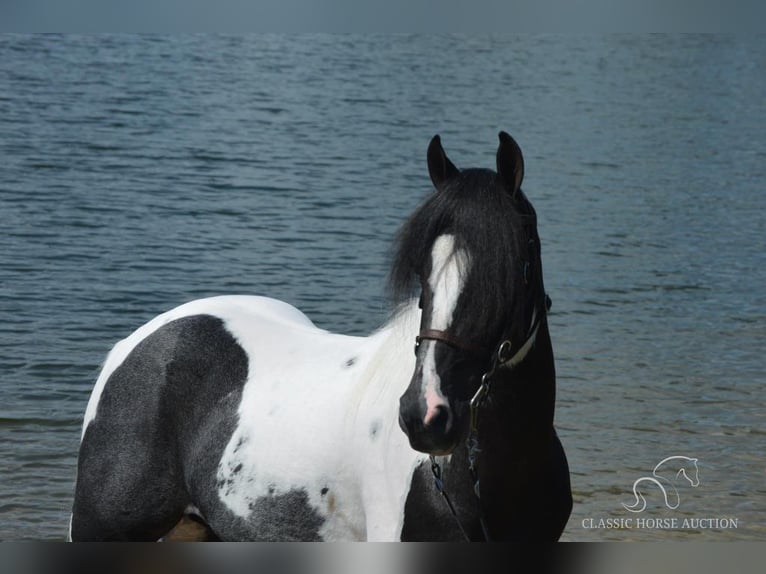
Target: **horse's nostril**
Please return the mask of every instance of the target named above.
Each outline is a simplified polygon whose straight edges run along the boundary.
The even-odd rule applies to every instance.
[[[424,426],[429,430],[444,431],[446,432],[449,428],[451,420],[449,407],[443,405],[439,405],[428,411],[424,419]]]

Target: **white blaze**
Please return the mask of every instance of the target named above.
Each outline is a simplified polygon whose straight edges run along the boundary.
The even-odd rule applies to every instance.
[[[426,328],[445,331],[451,326],[458,299],[463,289],[469,261],[468,255],[462,250],[455,250],[455,241],[453,235],[441,235],[434,243],[431,256],[432,264],[428,284],[432,292],[431,324]],[[446,405],[447,401],[440,388],[440,378],[437,372],[435,358],[435,341],[426,341],[428,345],[422,371],[422,386],[427,408],[423,424],[427,425],[436,414],[439,406]]]

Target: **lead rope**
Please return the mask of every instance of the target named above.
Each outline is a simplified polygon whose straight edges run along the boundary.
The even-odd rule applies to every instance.
[[[431,468],[434,478],[436,488],[443,498],[450,512],[454,518],[463,536],[467,542],[472,542],[466,531],[447,493],[444,489],[444,485],[441,476],[441,469],[439,465],[436,461],[433,455],[430,454]]]

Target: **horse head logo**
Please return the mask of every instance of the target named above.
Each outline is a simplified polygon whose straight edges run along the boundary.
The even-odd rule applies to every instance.
[[[656,485],[663,494],[665,506],[670,509],[676,509],[680,504],[680,497],[674,483],[681,477],[685,478],[692,487],[698,487],[700,483],[699,478],[698,459],[682,456],[672,456],[664,459],[656,465],[652,472],[652,476],[639,477],[633,484],[634,503],[630,505],[623,503],[623,507],[628,511],[638,513],[646,510],[647,502],[641,490],[647,486]],[[668,476],[672,476],[672,481]]]

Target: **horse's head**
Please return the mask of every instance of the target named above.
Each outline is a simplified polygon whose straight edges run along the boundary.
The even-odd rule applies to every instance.
[[[436,190],[413,215],[400,231],[391,279],[395,295],[412,295],[419,287],[421,314],[420,333],[415,342],[416,366],[409,386],[400,399],[399,421],[413,449],[434,454],[446,454],[453,450],[468,429],[468,405],[501,342],[507,340],[516,348],[525,341],[534,313],[544,312],[544,295],[535,210],[520,189],[524,171],[521,149],[508,134],[501,132],[497,158],[497,172],[484,169],[458,170],[447,157],[437,135],[432,139],[427,154],[429,174]]]

